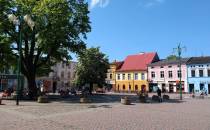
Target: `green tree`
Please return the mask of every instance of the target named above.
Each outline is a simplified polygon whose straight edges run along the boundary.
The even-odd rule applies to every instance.
[[[35,23],[33,28],[29,27],[27,23],[24,20],[19,26],[22,33],[22,38],[21,61],[22,59],[21,67],[21,71],[27,79],[28,83],[29,95],[32,97],[37,96],[37,92],[35,80],[36,76],[40,75],[46,74],[50,71],[50,67],[59,61],[67,61],[71,58],[70,53],[71,52],[79,54],[85,48],[85,44],[83,41],[86,37],[86,33],[90,32],[91,29],[88,14],[88,4],[82,0],[0,0],[0,45],[4,46],[4,54],[8,55],[12,55],[16,60],[19,56],[18,50],[19,40],[19,33],[13,23],[9,21],[8,16],[9,14],[13,14],[18,17],[22,16],[29,15],[34,22]],[[10,61],[11,56],[6,59]]]
[[[169,55],[167,58],[167,60],[175,60],[180,59],[175,55]]]
[[[79,62],[77,67],[76,76],[76,84],[78,85],[82,85],[89,84],[90,86],[90,93],[92,92],[93,88],[93,84],[98,84],[98,86],[102,87],[105,83],[106,73],[109,66],[108,58],[104,53],[100,52],[100,48],[92,48],[94,47],[87,49],[80,55],[78,60]]]

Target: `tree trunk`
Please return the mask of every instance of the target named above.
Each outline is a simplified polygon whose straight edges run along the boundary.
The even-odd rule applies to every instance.
[[[31,75],[28,77],[27,78],[29,92],[28,95],[29,93],[29,98],[32,99],[36,98],[37,96],[37,89],[35,80],[35,76]]]

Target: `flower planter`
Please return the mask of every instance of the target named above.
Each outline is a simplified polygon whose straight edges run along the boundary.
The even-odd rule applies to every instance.
[[[121,98],[121,103],[125,105],[130,105],[131,103],[131,101],[127,98]]]
[[[158,102],[160,101],[160,99],[157,95],[153,95],[152,98],[153,101]]]
[[[147,101],[147,96],[146,95],[144,96],[139,96],[139,99],[141,103],[146,103]]]
[[[165,100],[169,100],[170,99],[169,95],[163,95],[163,99]]]
[[[49,101],[47,96],[39,96],[37,102],[40,103],[48,103]]]

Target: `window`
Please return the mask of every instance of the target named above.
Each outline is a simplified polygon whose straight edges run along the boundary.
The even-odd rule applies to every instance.
[[[135,73],[135,80],[138,80],[138,73]]]
[[[125,90],[125,85],[123,85],[123,90]]]
[[[128,80],[131,80],[131,74],[128,74]]]
[[[154,67],[151,67],[152,70]]]
[[[203,70],[199,70],[199,77],[203,77]]]
[[[173,77],[172,71],[168,71],[168,77],[171,78]]]
[[[162,65],[161,68],[164,68]]]
[[[191,77],[195,77],[195,70],[191,70]]]
[[[68,72],[68,76],[69,80],[71,76],[71,74],[72,73]]]
[[[70,65],[69,63],[68,68],[71,69],[71,64]]]
[[[164,78],[164,71],[161,71],[160,73],[160,77],[163,78]]]
[[[120,74],[118,74],[117,79],[120,80]]]
[[[64,78],[64,72],[62,70],[61,74],[61,78]]]
[[[112,74],[110,74],[110,79],[112,79]]]
[[[122,79],[123,80],[125,80],[125,74],[123,74]]]
[[[144,80],[145,80],[145,74],[143,72],[141,75],[141,79]]]
[[[168,68],[172,68],[172,66],[168,66]]]
[[[151,72],[151,77],[154,78],[155,78],[155,72]]]
[[[210,68],[207,73],[208,73],[208,77],[210,77]]]
[[[178,70],[177,73],[178,78],[182,77],[182,74],[180,70]]]
[[[204,84],[200,84],[200,90],[204,90]]]
[[[135,90],[138,90],[138,85],[135,85]]]

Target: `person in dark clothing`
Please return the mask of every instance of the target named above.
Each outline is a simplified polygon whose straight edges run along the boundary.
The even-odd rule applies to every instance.
[[[157,89],[157,94],[159,98],[159,102],[162,102],[161,94],[162,92],[160,88]]]

